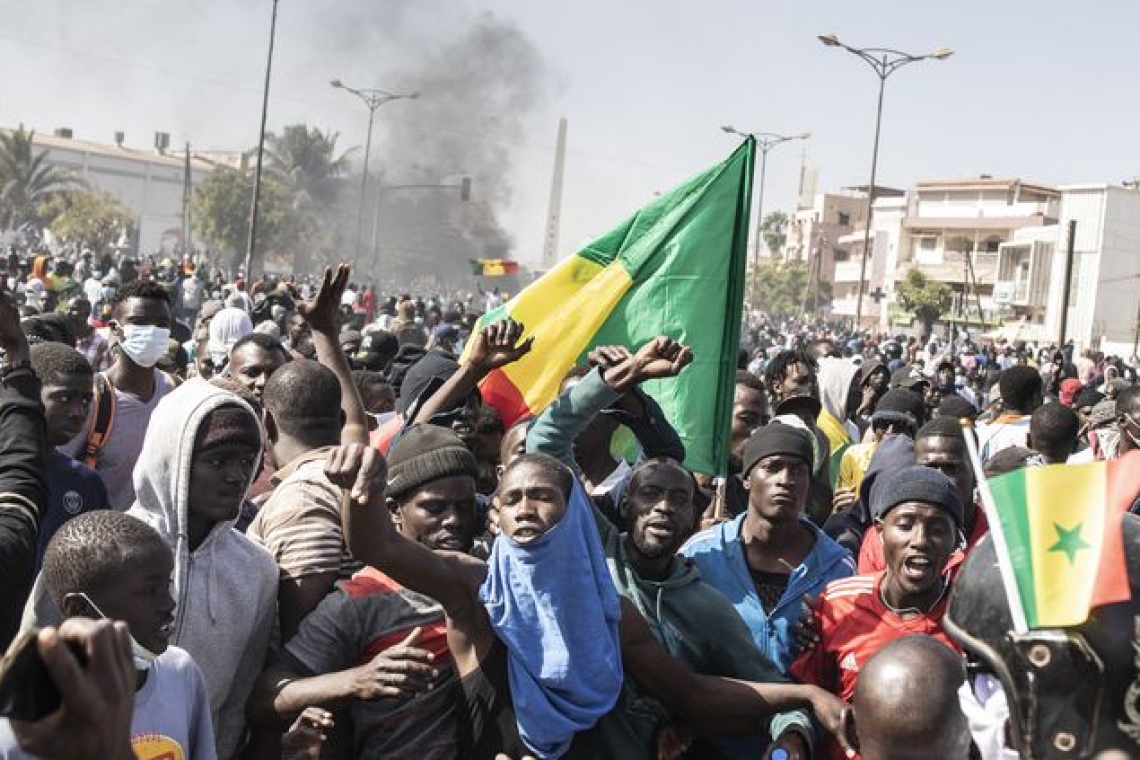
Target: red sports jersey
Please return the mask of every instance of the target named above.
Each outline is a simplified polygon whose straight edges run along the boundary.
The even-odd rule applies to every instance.
[[[878,527],[873,525],[868,528],[864,535],[857,560],[857,572],[861,574],[872,574],[885,570],[885,561]],[[981,507],[977,507],[973,530],[967,541],[965,550],[956,550],[951,556],[946,567],[946,571],[952,578],[968,553],[988,531],[988,524],[984,513]]]
[[[941,621],[948,605],[949,590],[929,613],[904,620],[887,608],[881,599],[879,589],[884,573],[860,575],[831,582],[817,600],[816,607],[820,625],[820,643],[810,650],[803,652],[791,665],[789,673],[799,681],[817,685],[848,702],[852,700],[859,671],[870,658],[892,640],[911,634],[931,635],[956,651],[957,647],[942,630]],[[846,757],[835,741],[831,739],[821,749],[820,756],[841,759]]]

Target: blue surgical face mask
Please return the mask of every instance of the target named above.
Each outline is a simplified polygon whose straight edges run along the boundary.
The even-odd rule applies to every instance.
[[[157,659],[158,655],[144,647],[135,639],[133,635],[130,635],[132,654],[132,659],[136,670],[140,672],[147,672],[153,667],[153,663]],[[83,598],[92,609],[104,619],[110,619],[93,601],[85,592],[78,592],[73,595]]]

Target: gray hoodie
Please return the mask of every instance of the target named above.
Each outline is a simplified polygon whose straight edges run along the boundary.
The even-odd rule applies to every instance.
[[[190,471],[196,434],[207,414],[223,405],[241,407],[254,416],[250,407],[234,395],[197,378],[187,382],[162,399],[151,418],[144,445],[134,470],[136,502],[128,513],[148,523],[159,532],[175,552],[174,591],[177,603],[175,630],[171,643],[188,650],[204,674],[218,746],[218,757],[224,760],[237,756],[244,732],[246,701],[263,666],[276,614],[278,568],[269,552],[232,528],[233,521],[218,523],[195,551],[189,549],[188,522]]]

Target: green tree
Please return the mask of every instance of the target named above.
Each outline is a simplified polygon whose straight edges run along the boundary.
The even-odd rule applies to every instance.
[[[813,304],[824,305],[831,301],[831,285],[826,282],[812,283],[807,263],[800,260],[771,260],[760,265],[756,280],[757,286],[756,305],[771,316],[780,317],[797,316],[811,308]],[[813,301],[813,289],[816,293]]]
[[[350,151],[338,154],[335,147],[339,135],[302,124],[286,126],[280,135],[273,133],[266,134],[266,169],[289,193],[295,209],[313,205],[324,208],[335,202],[341,183],[341,178],[347,173]]]
[[[233,268],[244,257],[249,231],[249,215],[253,192],[253,172],[219,166],[211,172],[195,190],[191,198],[191,217],[196,235],[209,246],[223,253]],[[272,178],[263,174],[259,206],[257,255],[262,256],[266,251],[291,252],[307,237],[306,232],[313,223],[311,216],[294,209],[284,188]]]
[[[931,334],[935,322],[951,307],[953,292],[946,284],[929,280],[918,268],[911,268],[896,288],[899,305],[914,316],[922,325],[922,334],[924,339]]]
[[[761,226],[761,230],[766,246],[775,258],[783,255],[787,237],[787,230],[789,221],[786,213],[782,211],[773,211],[764,218]]]
[[[46,151],[36,152],[33,143],[35,132],[25,130],[21,124],[16,130],[0,132],[0,230],[16,228],[26,223],[42,224],[44,220],[39,213],[41,208],[57,194],[84,185],[75,175],[59,167],[48,164]]]
[[[133,234],[135,226],[135,215],[110,192],[83,191],[61,191],[39,209],[39,215],[47,221],[52,234],[64,242],[89,248],[100,254],[111,246]]]

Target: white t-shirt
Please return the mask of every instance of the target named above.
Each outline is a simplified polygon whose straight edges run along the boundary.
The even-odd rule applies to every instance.
[[[188,653],[172,646],[155,660],[143,686],[135,696],[130,738],[135,755],[140,760],[218,760],[208,700],[201,672]],[[0,760],[32,760],[36,757],[20,750],[7,719],[0,719]]]
[[[166,374],[155,370],[155,390],[150,400],[145,403],[135,396],[116,389],[116,411],[113,425],[108,440],[99,453],[95,469],[102,478],[107,489],[109,506],[114,510],[124,511],[133,505],[135,498],[133,479],[133,470],[142,448],[151,414],[161,398],[172,390],[173,386]],[[59,449],[64,453],[79,460],[97,411],[96,403],[91,403],[87,424],[79,434]]]

